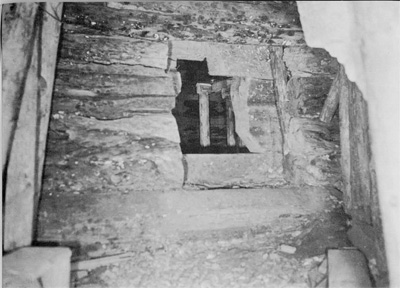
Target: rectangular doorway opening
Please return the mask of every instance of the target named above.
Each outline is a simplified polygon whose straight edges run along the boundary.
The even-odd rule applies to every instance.
[[[176,99],[176,104],[172,112],[177,121],[181,142],[181,149],[183,154],[227,154],[250,153],[241,140],[235,131],[234,115],[230,100],[229,89],[221,86],[230,81],[230,77],[210,76],[208,72],[207,61],[197,61],[181,60],[177,59],[177,70],[181,73],[182,85],[181,92]],[[208,88],[206,95],[199,93],[199,89],[203,89]],[[206,106],[202,106],[206,100]]]

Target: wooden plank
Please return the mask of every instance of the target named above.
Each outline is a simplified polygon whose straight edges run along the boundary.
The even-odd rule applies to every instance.
[[[282,149],[283,155],[287,155],[289,153],[287,145],[286,137],[290,116],[287,111],[290,110],[286,108],[289,103],[287,85],[287,72],[284,60],[283,59],[283,47],[270,47],[270,57],[271,69],[274,81],[276,102],[279,120],[280,122],[282,137]]]
[[[36,158],[37,122],[38,104],[37,100],[39,85],[37,76],[39,71],[38,54],[38,43],[37,38],[35,39],[32,55],[32,61],[28,71],[20,110],[17,126],[15,132],[14,140],[12,144],[7,173],[5,204],[4,229],[4,250],[9,251],[18,247],[27,246],[31,244],[33,237],[33,225],[35,217],[34,204],[34,200],[36,184]],[[22,27],[21,33],[25,33]]]
[[[175,61],[178,59],[185,60],[200,61],[207,60],[209,75],[215,76],[236,77],[249,77],[263,79],[272,79],[271,71],[267,61],[269,58],[268,46],[260,45],[243,45],[220,43],[205,42],[185,41],[175,41],[171,41],[171,59]]]
[[[233,110],[234,110],[235,120],[235,130],[238,135],[242,140],[245,145],[251,152],[256,153],[261,153],[265,151],[259,144],[256,138],[253,137],[250,133],[249,108],[247,104],[248,100],[249,90],[251,79],[248,78],[234,77],[232,81],[230,92]]]
[[[366,101],[364,100],[361,92],[355,83],[351,83],[352,87],[352,94],[350,100],[350,107],[349,111],[350,125],[351,173],[350,183],[353,202],[351,215],[352,214],[353,218],[358,218],[366,223],[371,224],[372,219],[371,210],[372,194],[370,164],[371,158],[368,121],[368,110]]]
[[[210,136],[210,130],[209,107],[209,96],[208,94],[211,89],[211,85],[209,84],[197,83],[199,84],[196,84],[197,93],[199,96],[199,103],[200,125],[200,144],[203,148],[204,147],[210,146],[211,141]]]
[[[343,73],[344,76],[342,80],[340,85],[341,87],[339,103],[340,138],[341,156],[342,182],[343,180],[344,193],[343,197],[345,206],[347,211],[352,207],[352,198],[350,182],[351,176],[351,163],[350,140],[350,129],[349,106],[351,94],[352,93],[347,76],[345,76],[345,72],[344,68],[341,64],[339,73]]]
[[[235,126],[233,109],[232,104],[230,98],[226,98],[226,113],[227,133],[227,145],[230,146],[234,146],[236,145],[235,134]]]
[[[354,249],[343,250],[339,250],[330,249],[328,252],[328,287],[355,288],[362,288],[373,287],[369,277],[368,269],[368,265],[366,260],[363,254],[359,251]]]
[[[140,65],[163,69],[167,69],[168,47],[166,43],[141,40],[127,37],[117,36],[88,35],[80,34],[63,34],[60,58],[67,59],[72,62],[83,63],[89,62],[107,65],[113,64]]]
[[[42,30],[41,51],[42,51],[40,72],[41,76],[39,81],[40,89],[38,100],[39,101],[38,106],[40,110],[38,112],[38,136],[37,155],[37,159],[36,163],[37,167],[37,175],[36,183],[37,183],[35,199],[35,206],[34,210],[36,212],[40,195],[42,181],[43,169],[48,128],[49,122],[55,74],[58,46],[61,26],[61,22],[60,22],[46,14],[44,14]],[[52,11],[52,13],[60,19],[62,18],[63,3],[53,3],[47,2],[43,4],[46,11]]]
[[[322,122],[329,123],[332,119],[338,107],[340,95],[340,88],[341,90],[340,82],[340,78],[344,76],[341,75],[341,71],[340,68],[333,82],[325,102],[319,118]]]
[[[238,135],[250,152],[257,153],[263,153],[275,158],[277,149],[282,155],[282,141],[279,121],[276,108],[275,103],[270,100],[271,97],[269,89],[271,83],[267,80],[234,77],[232,81],[231,89],[230,93],[235,120],[235,130]],[[274,163],[281,166],[282,157],[278,157]]]
[[[38,6],[34,3],[19,3],[15,4],[6,4],[3,6],[2,17],[2,73],[3,77],[2,88],[2,166],[3,173],[11,150],[12,141],[14,138],[13,134],[16,128],[24,87],[24,81],[28,72],[31,59],[29,56],[33,53],[34,29],[34,21]],[[21,38],[22,34],[31,36]]]

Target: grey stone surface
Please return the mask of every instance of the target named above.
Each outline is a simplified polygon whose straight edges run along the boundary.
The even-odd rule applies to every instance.
[[[261,154],[189,154],[185,155],[185,160],[187,167],[187,175],[185,181],[185,185],[190,185],[209,188],[222,187],[256,187],[268,185],[273,186],[278,186],[285,183],[282,174],[283,171],[280,152]]]

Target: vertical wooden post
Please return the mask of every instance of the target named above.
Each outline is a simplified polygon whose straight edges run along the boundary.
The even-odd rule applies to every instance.
[[[2,18],[2,49],[3,53],[2,62],[2,73],[3,77],[2,88],[2,172],[6,169],[5,165],[10,153],[12,143],[14,138],[14,134],[19,113],[21,106],[22,96],[24,92],[25,83],[30,64],[32,60],[34,41],[35,41],[34,22],[38,7],[36,3],[17,3],[15,4],[7,4],[3,5]],[[21,37],[21,35],[30,35],[27,37]]]
[[[283,155],[287,155],[289,153],[287,145],[286,137],[287,129],[288,131],[289,117],[286,107],[289,102],[288,98],[287,81],[287,73],[284,61],[283,60],[283,48],[279,46],[280,47],[273,47],[271,46],[269,50],[270,54],[272,75],[274,80],[276,102],[278,115],[280,122],[281,129],[282,133],[282,145]]]
[[[196,85],[197,93],[199,96],[199,103],[200,125],[200,144],[203,148],[204,147],[210,146],[210,131],[209,108],[209,98],[208,94],[211,90],[211,84],[199,83],[197,84]]]
[[[341,160],[342,178],[344,189],[344,201],[347,212],[350,208],[351,210],[352,202],[350,181],[351,177],[351,163],[350,132],[350,128],[349,107],[351,91],[351,86],[345,75],[344,67],[341,64],[338,72],[341,76],[340,87],[341,85],[340,96],[339,114],[340,136],[341,156]]]
[[[44,12],[43,17],[43,25],[41,35],[41,50],[43,55],[41,60],[39,86],[40,91],[37,117],[38,126],[37,153],[37,176],[36,183],[37,183],[35,199],[35,204],[38,204],[41,188],[46,145],[47,140],[48,126],[50,118],[50,114],[53,89],[57,59],[57,54],[61,25],[61,23]],[[47,11],[51,11],[58,19],[62,19],[62,14],[63,2],[44,2],[44,9]]]
[[[226,100],[226,113],[227,133],[227,145],[230,146],[236,146],[235,133],[235,122],[233,109],[231,101],[229,97],[227,97]]]
[[[9,99],[20,99],[4,103],[3,107],[14,117],[7,119],[15,122],[15,129],[9,129],[7,144],[10,146],[7,166],[2,165],[6,175],[4,219],[4,250],[8,251],[18,247],[30,245],[33,239],[34,227],[40,190],[47,132],[57,52],[60,27],[61,22],[46,15],[43,10],[49,10],[61,19],[62,3],[31,3],[35,6],[30,6],[30,3],[17,4],[17,11],[31,11],[24,17],[19,16],[3,24],[9,41],[3,42],[3,52],[6,59],[15,59],[13,43],[30,50],[20,57],[25,58],[30,58],[26,61],[20,61],[16,63],[5,61],[3,68],[4,81],[8,86],[7,90],[3,89]],[[20,79],[21,90],[13,89],[12,82],[15,77],[14,73],[27,75]],[[34,17],[33,25],[28,25],[26,17]],[[26,39],[20,35],[33,35],[31,39]],[[18,111],[12,111],[17,105]],[[10,127],[11,123],[7,123],[6,127]],[[23,45],[29,41],[29,45]],[[10,40],[11,34],[14,39]]]
[[[34,199],[36,183],[35,181],[36,135],[37,97],[38,89],[38,59],[37,55],[38,47],[38,41],[34,41],[32,60],[25,83],[25,90],[22,97],[21,106],[16,129],[15,130],[7,168],[5,204],[4,227],[4,250],[9,251],[19,247],[31,245],[33,233]]]

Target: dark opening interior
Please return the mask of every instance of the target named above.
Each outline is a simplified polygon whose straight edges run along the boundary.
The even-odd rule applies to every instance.
[[[211,92],[209,95],[210,130],[211,145],[203,148],[200,144],[200,128],[199,99],[196,90],[196,83],[206,83],[211,84],[217,81],[228,79],[228,77],[220,77],[210,76],[208,73],[207,60],[201,61],[177,60],[177,69],[181,74],[182,84],[181,93],[177,96],[175,108],[172,111],[178,125],[181,142],[181,149],[183,154],[199,154],[204,153],[215,154],[238,153],[249,153],[248,149],[237,142],[235,146],[228,146],[227,143],[226,99],[223,98],[220,92],[215,93]],[[235,139],[239,139],[236,134]]]

